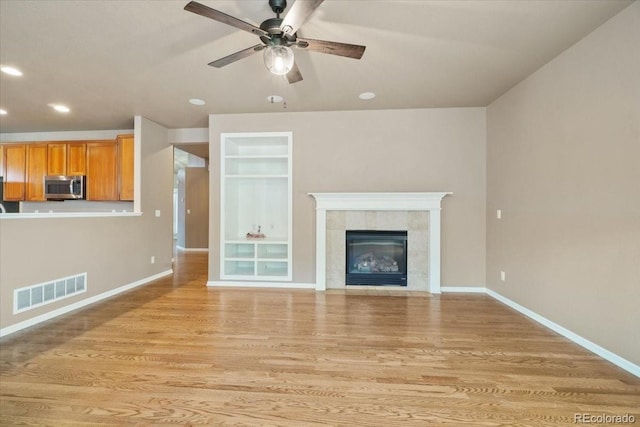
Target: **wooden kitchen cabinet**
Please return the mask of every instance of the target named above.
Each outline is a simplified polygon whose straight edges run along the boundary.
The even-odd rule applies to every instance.
[[[86,175],[86,149],[87,145],[83,142],[75,142],[67,144],[67,175]]]
[[[67,175],[67,143],[47,143],[47,175]]]
[[[126,201],[133,201],[134,197],[134,135],[120,135],[117,137],[118,151],[119,179],[119,200]]]
[[[86,186],[87,200],[101,201],[110,200],[118,200],[118,153],[116,141],[98,141],[96,142],[87,142],[86,147]]]
[[[3,200],[8,201],[19,201],[24,200],[25,194],[26,153],[25,144],[10,144],[2,146],[3,156],[3,172],[4,176],[3,189]]]
[[[26,144],[26,165],[25,182],[26,186],[25,191],[25,200],[30,201],[46,201],[44,191],[44,178],[47,173],[47,144]]]
[[[86,175],[86,143],[82,142],[57,142],[47,144],[47,175]]]
[[[4,177],[4,201],[44,201],[44,176],[49,175],[86,175],[86,200],[102,201],[133,200],[134,148],[133,135],[120,135],[116,140],[29,143],[21,144],[4,144],[0,146],[0,172]]]

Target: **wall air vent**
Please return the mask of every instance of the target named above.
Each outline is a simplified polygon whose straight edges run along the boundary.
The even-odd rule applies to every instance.
[[[48,304],[74,295],[86,292],[87,288],[87,272],[76,275],[62,278],[46,282],[17,289],[14,290],[14,305],[13,313],[15,314]]]

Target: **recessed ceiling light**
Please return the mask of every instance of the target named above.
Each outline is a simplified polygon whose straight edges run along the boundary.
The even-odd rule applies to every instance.
[[[283,101],[283,97],[276,95],[271,95],[267,97],[268,102],[272,103],[279,103]]]
[[[0,66],[0,70],[5,73],[14,76],[22,76],[23,74],[20,70],[14,67],[8,66],[2,66],[1,68]]]
[[[0,115],[7,115],[7,111],[3,109],[0,109]]]
[[[201,106],[206,104],[206,102],[204,100],[195,98],[191,98],[193,99],[189,99],[189,103],[193,104],[194,105]]]
[[[67,106],[60,104],[49,104],[49,106],[53,108],[56,111],[62,113],[66,113],[70,112],[69,106],[68,108]]]
[[[361,99],[364,100],[368,100],[372,99],[376,97],[376,94],[372,92],[364,92],[359,95],[360,100]]]

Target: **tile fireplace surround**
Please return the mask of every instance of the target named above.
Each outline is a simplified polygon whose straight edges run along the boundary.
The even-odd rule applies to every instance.
[[[432,293],[440,293],[440,223],[441,199],[451,192],[427,192],[423,193],[308,193],[316,199],[316,290],[345,289],[345,234],[347,229],[400,230],[408,230],[408,278],[406,287],[390,287],[410,291],[428,291]]]

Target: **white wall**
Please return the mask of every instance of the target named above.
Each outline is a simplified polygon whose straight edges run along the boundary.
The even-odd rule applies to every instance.
[[[492,103],[487,110],[487,281],[489,288],[627,360],[640,365],[640,3],[636,2]],[[502,209],[503,220],[496,220],[496,209]],[[500,271],[506,271],[506,281],[500,281]]]
[[[442,227],[442,286],[485,286],[485,181],[486,121],[484,108],[454,108],[450,109],[428,109],[217,115],[210,116],[210,161],[213,171],[220,170],[220,132],[293,131],[293,283],[315,283],[315,203],[309,192],[407,192],[450,191],[455,193],[443,200]],[[211,173],[211,187],[210,248],[219,248],[219,180],[216,173]],[[209,256],[209,281],[219,281],[219,262],[216,256]]]
[[[172,270],[172,148],[168,143],[166,129],[146,119],[136,117],[136,143],[141,154],[135,166],[140,168],[142,216],[91,218],[44,218],[0,219],[0,329],[5,331],[51,312],[158,274]],[[87,272],[87,292],[38,308],[13,315],[13,289]],[[156,209],[161,211],[160,218],[154,215]],[[150,256],[155,256],[155,264],[150,263]]]

